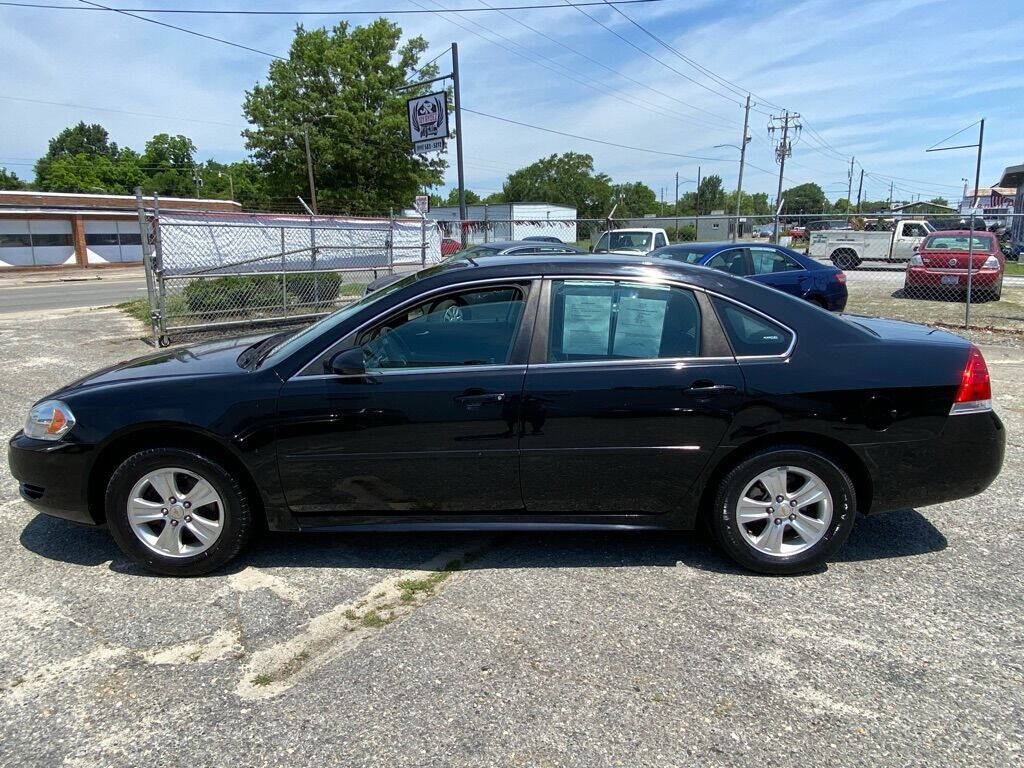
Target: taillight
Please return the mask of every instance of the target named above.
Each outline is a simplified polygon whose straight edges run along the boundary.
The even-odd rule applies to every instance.
[[[950,411],[950,415],[991,411],[991,386],[990,377],[985,360],[980,350],[976,346],[971,345],[966,363],[961,376],[961,382],[952,407]]]
[[[835,281],[841,284],[846,284],[846,274],[842,271],[837,271],[834,276]]]

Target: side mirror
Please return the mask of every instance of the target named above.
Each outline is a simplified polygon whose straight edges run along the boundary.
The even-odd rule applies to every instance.
[[[595,247],[596,246],[592,245],[588,249],[590,253],[593,253],[595,251]]]
[[[365,375],[366,373],[364,354],[361,347],[352,347],[339,352],[332,357],[328,364],[329,372],[340,376],[352,376]]]
[[[920,251],[921,245],[918,243],[913,246],[913,252],[916,253]]]

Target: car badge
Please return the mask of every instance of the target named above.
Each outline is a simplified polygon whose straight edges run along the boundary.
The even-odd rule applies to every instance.
[[[956,258],[950,258],[948,261],[948,265],[951,267],[955,267],[957,265],[957,261]]]

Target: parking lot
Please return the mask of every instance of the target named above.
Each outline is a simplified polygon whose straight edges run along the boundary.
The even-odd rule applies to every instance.
[[[183,580],[149,576],[122,557],[106,533],[36,515],[20,501],[5,462],[0,462],[0,550],[5,578],[0,611],[0,765],[275,765],[416,766],[949,765],[1008,766],[1021,761],[1024,681],[1022,613],[1024,511],[1024,349],[1012,335],[988,333],[985,346],[997,407],[1009,431],[1004,473],[986,493],[964,501],[861,519],[839,558],[818,573],[788,579],[740,572],[697,534],[594,534],[265,536],[223,574]],[[0,433],[13,434],[33,400],[89,370],[146,352],[139,325],[114,309],[0,314]]]

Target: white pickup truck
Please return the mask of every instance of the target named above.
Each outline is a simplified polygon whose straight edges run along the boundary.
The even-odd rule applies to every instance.
[[[867,261],[896,262],[907,262],[913,256],[915,249],[929,233],[936,231],[934,227],[926,220],[903,220],[895,223],[892,231],[822,230],[811,233],[808,248],[808,255],[813,258],[831,260],[838,269],[850,270]]]
[[[592,253],[601,254],[645,255],[655,249],[668,245],[668,239],[666,231],[660,228],[632,228],[605,231],[591,249]]]

